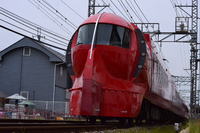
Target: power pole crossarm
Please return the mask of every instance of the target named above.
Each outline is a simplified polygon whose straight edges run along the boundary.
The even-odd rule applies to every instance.
[[[95,0],[89,0],[88,11],[88,17],[95,14]]]
[[[106,4],[100,5],[96,5],[96,0],[89,0],[88,4],[89,2],[88,9],[88,17],[95,14],[95,8],[98,7],[103,7],[103,9],[107,7],[109,7],[109,5],[104,5]],[[102,11],[102,10],[101,9],[101,11]]]

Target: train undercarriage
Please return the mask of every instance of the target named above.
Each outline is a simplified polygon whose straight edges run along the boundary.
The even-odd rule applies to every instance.
[[[187,119],[179,116],[170,111],[161,108],[153,104],[147,100],[145,98],[142,105],[140,114],[135,118],[130,118],[108,117],[84,116],[87,120],[88,122],[93,124],[98,120],[99,120],[103,123],[105,123],[108,121],[118,121],[122,126],[126,126],[130,127],[136,125],[141,125],[145,124],[152,125],[161,125],[179,123],[183,123],[187,121]]]

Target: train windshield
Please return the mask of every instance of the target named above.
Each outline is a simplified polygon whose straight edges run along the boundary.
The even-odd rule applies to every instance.
[[[129,29],[120,26],[108,24],[98,24],[97,30],[96,33],[95,40],[94,44],[109,45],[117,46],[125,48],[129,48],[130,38],[130,33]],[[85,25],[81,26],[78,33],[78,45],[83,44],[90,44],[92,43],[93,31],[94,33],[95,24],[89,24]]]

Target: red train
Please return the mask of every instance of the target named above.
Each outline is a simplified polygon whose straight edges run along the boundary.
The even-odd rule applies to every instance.
[[[103,120],[113,118],[130,122],[134,118],[137,122],[141,122],[142,120],[149,121],[181,121],[188,118],[188,109],[179,95],[176,90],[176,88],[171,76],[162,59],[157,51],[149,34],[142,33],[138,27],[132,23],[130,23],[120,17],[110,13],[105,13],[92,16],[83,22],[74,34],[68,46],[67,53],[67,61],[68,71],[72,80],[70,104],[70,115],[88,117],[93,123],[97,117]]]

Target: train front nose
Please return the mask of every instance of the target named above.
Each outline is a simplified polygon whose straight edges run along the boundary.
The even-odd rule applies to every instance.
[[[86,116],[91,115],[96,116],[101,114],[102,109],[102,102],[104,95],[103,88],[116,88],[115,84],[118,82],[118,87],[122,88],[122,84],[115,79],[123,80],[127,80],[130,71],[131,71],[129,63],[130,63],[129,58],[130,60],[130,54],[128,50],[116,47],[103,45],[96,45],[91,54],[89,45],[80,45],[73,50],[73,64],[74,70],[76,77],[73,86],[71,90],[70,107],[70,111],[72,115],[77,115]],[[91,57],[90,59],[90,55],[92,55]]]
[[[71,90],[70,107],[70,111],[72,115],[91,116],[95,116],[103,114],[102,110],[104,94],[107,94],[102,90],[110,88],[124,88],[124,84],[120,80],[128,80],[131,76],[133,69],[132,65],[134,61],[134,53],[131,53],[129,49],[130,36],[129,35],[129,29],[115,25],[107,24],[99,24],[97,30],[93,47],[92,44],[92,38],[94,31],[95,24],[88,24],[83,26],[79,29],[77,45],[72,49],[72,63],[73,69],[75,73],[75,80],[73,86]]]

